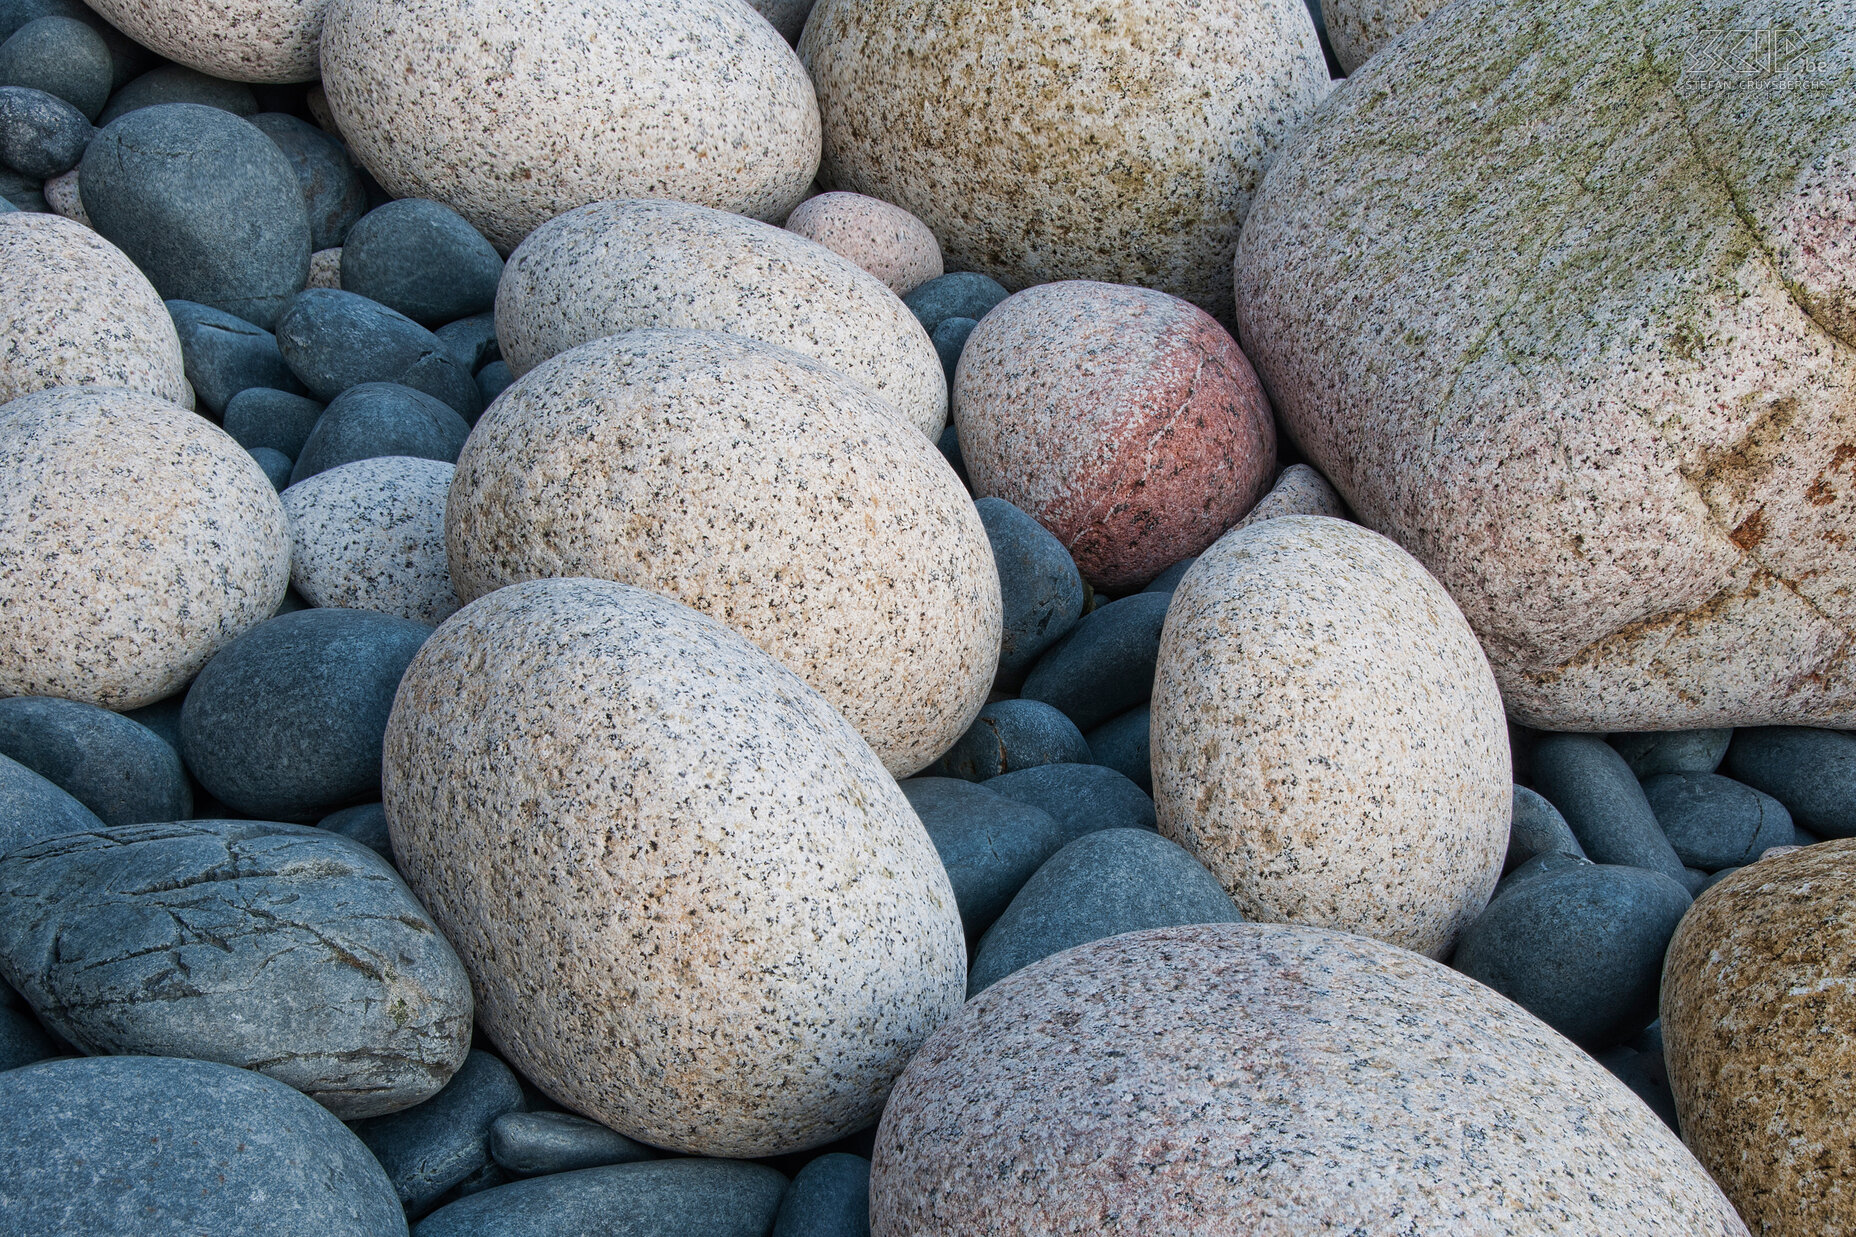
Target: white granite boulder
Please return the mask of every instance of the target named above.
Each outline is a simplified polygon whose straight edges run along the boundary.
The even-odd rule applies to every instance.
[[[450,584],[444,533],[445,504],[455,467],[447,462],[399,456],[362,459],[317,474],[287,488],[281,496],[292,536],[292,585],[311,606],[373,610],[436,625],[461,604]]]
[[[939,245],[928,226],[901,207],[859,194],[833,191],[803,201],[788,217],[783,227],[846,257],[878,278],[900,297],[945,272]]]
[[[287,83],[315,81],[319,74],[319,42],[328,0],[87,0],[88,5],[124,34],[173,61],[212,76],[236,82]]]
[[[1440,5],[1440,0],[1322,0],[1320,10],[1329,42],[1344,73],[1353,74],[1393,38],[1421,22]]]

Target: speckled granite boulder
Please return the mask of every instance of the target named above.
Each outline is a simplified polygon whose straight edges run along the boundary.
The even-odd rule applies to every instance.
[[[820,133],[815,95],[793,50],[747,6],[728,0],[670,0],[641,7],[622,0],[544,0],[514,8],[494,0],[334,0],[322,34],[322,82],[331,109],[357,158],[394,197],[428,197],[453,207],[505,254],[542,222],[578,206],[619,196],[658,196],[700,203],[762,219],[782,220],[804,196],[818,164]]]
[[[910,212],[887,202],[853,193],[836,192],[819,195],[800,204],[786,219],[785,228],[847,258],[876,277],[900,297],[943,273],[942,256],[933,232]]]
[[[1262,520],[1289,515],[1317,515],[1343,519],[1348,516],[1345,503],[1321,474],[1306,464],[1296,464],[1284,469],[1265,494],[1234,527],[1245,527]]]
[[[312,251],[309,272],[305,285],[305,290],[318,288],[341,290],[340,275],[341,248],[335,247]]]
[[[1837,71],[1856,51],[1856,20],[1797,0],[1710,3],[1502,0],[1440,9],[1344,88],[1272,167],[1245,227],[1235,266],[1239,331],[1288,431],[1366,523],[1402,543],[1448,587],[1490,653],[1511,715],[1532,727],[1604,732],[1779,723],[1856,726],[1856,560],[1836,549],[1856,535],[1856,480],[1850,473],[1856,363],[1856,234],[1835,221],[1849,195],[1856,134]],[[1709,39],[1772,30],[1774,68],[1754,73],[1711,64]]]
[[[174,747],[148,727],[117,713],[83,702],[48,697],[19,696],[0,699],[0,752],[53,782],[85,805],[106,825],[184,820],[192,814],[192,798],[186,772]]]
[[[1275,433],[1267,399],[1237,343],[1209,315],[1184,300],[1147,289],[1071,280],[1022,291],[990,312],[969,336],[960,363],[952,399],[964,460],[976,494],[1004,498],[1055,533],[1091,584],[1117,592],[1138,588],[1175,561],[1208,547],[1264,496],[1275,470]]]
[[[1485,658],[1448,594],[1400,547],[1359,526],[1323,517],[1287,516],[1232,533],[1202,556],[1174,595],[1160,651],[1153,701],[1153,779],[1159,830],[1205,863],[1250,918],[1338,927],[1435,956],[1446,955],[1459,932],[1482,910],[1500,874],[1509,835],[1512,783],[1503,704]]]
[[[207,420],[150,396],[109,388],[65,387],[23,396],[0,409],[0,695],[56,695],[125,710],[162,699],[184,684],[221,647],[275,610],[288,586],[289,537],[281,502],[260,468],[236,442]]]
[[[392,456],[355,461],[320,473],[285,490],[283,501],[292,534],[292,586],[312,605],[379,611],[429,624],[439,623],[461,604],[451,586],[445,551],[443,511],[455,468],[446,462]]]
[[[823,187],[871,195],[911,211],[935,232],[949,265],[994,276],[1013,289],[1054,280],[1097,279],[1164,289],[1224,317],[1230,314],[1229,260],[1257,182],[1282,143],[1330,88],[1316,33],[1300,0],[1204,6],[1177,0],[1147,0],[1108,8],[1052,7],[1027,10],[1009,0],[983,0],[952,15],[930,0],[819,0],[798,46],[818,92],[824,132]]]
[[[866,389],[809,358],[752,340],[710,332],[651,330],[606,337],[552,359],[511,386],[477,425],[460,457],[446,512],[450,571],[458,596],[467,601],[512,581],[549,576],[596,576],[664,592],[722,619],[795,670],[852,722],[898,777],[920,770],[952,745],[979,713],[992,678],[1002,628],[998,580],[980,517],[934,447]]]
[[[385,799],[397,861],[471,972],[481,1026],[513,1065],[559,1101],[643,1142],[684,1152],[750,1157],[819,1146],[867,1124],[911,1053],[962,1002],[966,965],[954,896],[921,823],[856,731],[794,674],[719,623],[661,596],[612,582],[578,579],[516,583],[464,607],[426,644],[403,680],[386,738]]]
[[[518,377],[550,357],[601,336],[648,327],[712,330],[753,338],[802,353],[863,384],[933,440],[946,422],[946,382],[926,331],[879,279],[822,246],[769,224],[688,203],[639,199],[596,203],[543,224],[512,256],[497,292],[496,326],[504,357]]]
[[[0,403],[50,386],[110,386],[143,391],[184,407],[193,407],[193,391],[186,380],[179,338],[155,288],[127,256],[89,228],[54,215],[18,212],[0,216],[0,340]]]
[[[250,0],[95,0],[93,7],[112,24],[139,43],[176,62],[207,74],[238,82],[281,83],[312,81],[318,76],[318,45],[327,0],[269,0],[261,4]]]
[[[0,969],[53,1031],[89,1053],[182,1056],[249,1068],[297,1088],[347,1120],[402,1109],[433,1095],[463,1062],[471,1034],[469,983],[453,951],[385,860],[356,842],[313,828],[245,820],[129,825],[53,838],[10,852],[0,862]]]
[[[872,1231],[888,1237],[976,1231],[1016,1237],[1062,1232],[1156,1232],[1195,1237],[1240,1233],[1279,1237],[1320,1232],[1472,1232],[1535,1237],[1579,1232],[1641,1237],[1665,1233],[1743,1237],[1746,1228],[1676,1136],[1598,1064],[1508,1001],[1424,958],[1368,939],[1294,925],[1228,924],[1158,929],[1095,942],[1049,958],[987,989],[926,1044],[897,1084],[877,1138],[872,1176]]]
[[[781,1174],[765,1165],[718,1159],[677,1158],[578,1170],[521,1181],[471,1195],[437,1211],[416,1226],[415,1237],[564,1237],[568,1234],[617,1233],[632,1237],[766,1237],[788,1182]]]
[[[1757,863],[1720,882],[1698,900],[1669,945],[1660,1006],[1667,1064],[1685,1139],[1756,1231],[1789,1237],[1840,1237],[1856,1230],[1856,1149],[1846,1118],[1856,1100],[1856,1047],[1847,1030],[1856,1023],[1856,994],[1848,983],[1856,953],[1856,926],[1848,911],[1856,892],[1856,842],[1841,839]]]
[[[1342,70],[1350,76],[1395,37],[1419,23],[1440,5],[1440,0],[1322,0],[1319,18]]]

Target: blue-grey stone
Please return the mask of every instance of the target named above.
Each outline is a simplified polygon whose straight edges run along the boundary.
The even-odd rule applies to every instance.
[[[1000,579],[1003,608],[1003,628],[997,681],[1006,691],[1015,688],[1040,655],[1075,626],[1082,616],[1085,589],[1076,565],[1057,538],[1024,511],[1001,499],[988,497],[974,503],[992,548]]]
[[[1650,1107],[1671,1130],[1679,1131],[1677,1114],[1665,1066],[1660,1057],[1638,1051],[1634,1048],[1621,1045],[1597,1054],[1596,1060]]]
[[[367,194],[358,171],[341,142],[317,126],[292,115],[279,112],[261,112],[250,116],[250,122],[268,136],[288,159],[299,184],[310,229],[312,251],[342,246],[344,236],[366,210]]]
[[[1708,889],[1741,870],[1741,867],[1728,867],[1716,871],[1710,874],[1700,887],[1694,890],[1692,896],[1698,898]]]
[[[489,1146],[492,1159],[508,1173],[519,1177],[542,1175],[657,1158],[658,1152],[591,1120],[564,1112],[514,1112],[501,1115],[491,1125]]]
[[[148,705],[124,712],[124,716],[150,730],[170,746],[177,754],[180,750],[180,711],[184,701],[185,689],[183,688],[165,698]]]
[[[964,465],[964,458],[959,441],[957,427],[951,420],[942,430],[937,439],[937,448],[968,492],[972,493],[972,486]]]
[[[232,399],[247,389],[272,389],[301,396],[303,389],[285,363],[274,334],[250,322],[212,306],[183,300],[168,300],[166,306],[181,342],[186,379],[192,384],[201,407],[220,418]]]
[[[781,1202],[769,1237],[869,1237],[869,1196],[870,1161],[864,1157],[843,1153],[831,1153],[815,1157],[795,1175]]]
[[[255,1233],[270,1237],[403,1237],[406,1222],[379,1164],[337,1118],[306,1096],[259,1074],[210,1062],[139,1055],[49,1060],[0,1075],[0,1228],[17,1234],[57,1234],[64,1237],[192,1237]]]
[[[482,404],[486,409],[514,380],[514,375],[505,361],[498,359],[487,363],[477,372],[475,380],[478,386]]]
[[[977,325],[977,320],[969,317],[951,317],[943,320],[932,329],[931,342],[943,367],[945,378],[950,390],[955,380],[957,365],[968,337]]]
[[[485,312],[450,322],[436,329],[434,335],[458,364],[475,375],[484,365],[501,358],[500,348],[495,332],[494,312]]]
[[[1145,829],[1112,828],[1089,833],[1066,845],[1033,874],[981,939],[969,975],[968,998],[1015,972],[1062,950],[1123,933],[1185,924],[1242,922],[1244,918],[1215,878],[1180,846]]]
[[[66,1054],[67,1050],[60,1046],[30,1011],[24,1008],[0,1006],[0,1073],[39,1061]]]
[[[190,1057],[251,1069],[302,1091],[342,1118],[395,1112],[433,1096],[462,1063],[473,1027],[469,980],[451,947],[392,868],[365,846],[319,829],[260,821],[219,821],[127,825],[42,840],[0,857],[0,970],[51,1030],[89,1053]]]
[[[0,213],[17,213],[19,208],[6,198],[0,197]]]
[[[1080,731],[1070,720],[1051,706],[1033,700],[1007,699],[985,704],[975,721],[947,752],[922,772],[926,775],[982,781],[1013,771],[1061,763],[1088,763],[1092,757]]]
[[[1616,750],[1596,736],[1575,734],[1544,735],[1532,750],[1533,787],[1561,813],[1587,856],[1599,864],[1621,864],[1659,872],[1680,884],[1684,867],[1656,819],[1635,775]]]
[[[46,778],[8,757],[0,754],[0,856],[40,839],[75,832],[102,828],[103,824],[90,809]]]
[[[481,395],[472,376],[453,359],[433,333],[391,308],[347,290],[311,289],[296,297],[277,324],[278,341],[288,364],[313,395],[327,402],[354,386],[371,383],[397,383],[422,391],[444,402],[465,418],[474,418],[482,411]]]
[[[1856,837],[1856,739],[1843,732],[1799,727],[1764,727],[1737,730],[1720,771],[1775,798],[1788,809],[1797,824],[1823,838]]]
[[[63,100],[38,89],[19,86],[0,86],[0,162],[24,175],[43,180],[59,175],[78,165],[96,132],[80,110]]]
[[[899,784],[925,827],[948,874],[967,937],[977,939],[1003,911],[1028,878],[1066,842],[1065,828],[1046,813],[966,780],[917,776]]]
[[[1161,632],[1170,600],[1170,594],[1139,593],[1107,604],[1084,616],[1075,628],[1040,657],[1024,681],[1020,696],[1049,703],[1070,717],[1086,733],[1109,719],[1147,702],[1151,696]]]
[[[353,1122],[353,1130],[378,1159],[408,1215],[416,1217],[431,1209],[449,1191],[492,1165],[489,1148],[490,1129],[499,1116],[524,1109],[523,1091],[514,1073],[495,1055],[473,1049],[451,1080],[430,1100],[395,1114]]]
[[[290,458],[274,448],[265,447],[247,448],[249,454],[258,464],[275,490],[280,492],[288,487],[294,464]]]
[[[175,749],[152,730],[120,714],[84,702],[48,697],[13,697],[0,700],[0,752],[34,771],[82,803],[105,825],[185,820],[192,813],[192,798],[184,768]]]
[[[1609,741],[1640,779],[1664,773],[1712,773],[1717,770],[1733,736],[1731,728],[1677,731],[1620,733],[1609,735]]]
[[[42,213],[48,209],[42,195],[40,178],[28,177],[9,168],[0,161],[0,199],[9,203],[15,210]]]
[[[504,261],[491,244],[452,208],[431,200],[404,197],[367,212],[352,228],[341,245],[341,287],[386,305],[425,326],[447,323],[492,309]]]
[[[1002,285],[985,275],[971,272],[958,272],[942,275],[919,286],[902,299],[930,334],[949,318],[961,317],[977,321],[1010,294]]]
[[[309,226],[294,172],[278,147],[251,123],[218,108],[174,102],[137,109],[107,124],[85,150],[78,181],[83,205],[95,229],[134,260],[165,299],[199,302],[269,330],[305,282],[309,266]]]
[[[1524,861],[1501,878],[1491,896],[1491,900],[1500,896],[1513,886],[1535,877],[1591,863],[1588,858],[1560,851],[1545,851]]]
[[[1770,847],[1794,844],[1794,826],[1789,812],[1776,799],[1738,781],[1713,773],[1664,773],[1647,778],[1643,784],[1646,798],[1680,859],[1688,866],[1706,873],[1754,862]]]
[[[324,817],[317,822],[319,828],[345,836],[368,847],[391,863],[393,859],[390,832],[382,803],[368,803],[338,810]]]
[[[301,452],[325,406],[319,402],[288,390],[254,387],[242,390],[230,398],[224,407],[223,426],[234,439],[249,450],[264,447],[273,449],[294,460]],[[298,386],[292,376],[291,387]]]
[[[526,1179],[446,1205],[415,1226],[416,1237],[591,1237],[608,1233],[616,1237],[765,1237],[773,1223],[787,1182],[776,1170],[751,1162],[696,1158],[672,1158],[592,1168]]]
[[[1600,1050],[1638,1033],[1656,1017],[1663,957],[1670,938],[1693,899],[1679,881],[1643,868],[1570,862],[1569,866],[1516,883],[1499,893],[1460,937],[1452,966],[1512,999],[1590,1052]]]
[[[1156,813],[1152,799],[1127,777],[1101,764],[1050,764],[1005,774],[984,782],[985,788],[1042,810],[1062,826],[1066,843],[1095,830],[1114,828],[1156,829]]]
[[[433,628],[410,620],[371,611],[319,608],[278,615],[255,626],[216,652],[190,686],[182,711],[182,756],[205,790],[243,814],[277,820],[314,821],[339,806],[379,799],[383,737],[394,696],[404,671]]]
[[[71,17],[53,15],[33,19],[0,44],[0,86],[23,86],[45,91],[72,105],[89,121],[94,121],[103,109],[112,87],[113,64],[108,45],[88,23]]]
[[[368,382],[347,389],[333,399],[317,421],[297,456],[291,479],[293,484],[332,468],[357,460],[387,456],[406,456],[455,463],[471,428],[455,410],[427,393],[391,382]]]
[[[1533,790],[1517,785],[1513,789],[1510,835],[1503,870],[1507,874],[1532,857],[1546,853],[1558,852],[1585,858],[1584,852],[1567,822],[1553,805]]]
[[[1176,591],[1183,578],[1197,560],[1197,555],[1179,560],[1164,570],[1144,587],[1143,592],[1170,594]]]
[[[177,64],[162,64],[118,87],[97,120],[98,126],[106,126],[121,116],[140,109],[166,104],[183,103],[211,107],[246,119],[258,112],[257,100],[249,85],[217,78]]]
[[[1143,703],[1138,707],[1108,720],[1086,734],[1095,762],[1119,772],[1147,794],[1152,793],[1151,756],[1151,706]]]

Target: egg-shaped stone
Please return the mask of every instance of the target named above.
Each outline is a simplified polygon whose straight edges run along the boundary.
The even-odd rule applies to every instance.
[[[1232,532],[1199,558],[1173,595],[1161,641],[1152,701],[1153,783],[1159,829],[1210,868],[1248,918],[1339,928],[1440,957],[1486,904],[1502,870],[1511,819],[1512,779],[1506,722],[1493,672],[1457,607],[1439,584],[1396,544],[1357,525],[1321,516],[1284,516]]]
[[[901,207],[856,193],[832,192],[803,201],[787,219],[783,227],[846,257],[884,282],[899,297],[945,272],[941,251],[932,231],[920,220]]]
[[[964,999],[965,947],[953,892],[928,835],[891,778],[853,728],[797,676],[723,625],[668,598],[605,580],[557,579],[515,584],[465,606],[426,643],[403,678],[385,739],[384,798],[396,860],[473,978],[480,1024],[509,1062],[557,1101],[641,1142],[692,1154],[755,1158],[827,1143],[869,1123],[909,1057]]]
[[[318,75],[318,48],[327,0],[95,0],[90,6],[112,25],[142,45],[179,64],[233,82],[286,83],[314,81]]]
[[[292,585],[310,605],[379,611],[436,625],[460,606],[450,581],[444,541],[444,510],[455,468],[447,462],[402,456],[361,459],[321,472],[285,489],[282,498],[292,537]]]
[[[946,751],[977,717],[994,676],[1003,625],[998,576],[982,522],[956,476],[935,447],[871,392],[814,360],[758,341],[712,332],[649,329],[601,338],[555,357],[512,384],[479,421],[459,457],[445,517],[452,585],[466,602],[514,581],[553,576],[598,576],[662,592],[726,623],[800,674],[854,725],[897,777],[920,770]]]
[[[555,218],[536,230],[510,258],[496,294],[496,333],[504,358],[518,377],[552,356],[602,336],[643,328],[709,329],[761,340],[811,357],[872,389],[933,440],[947,421],[946,377],[927,332],[900,299],[876,276],[817,242],[744,216],[682,202],[631,199],[596,203]]]

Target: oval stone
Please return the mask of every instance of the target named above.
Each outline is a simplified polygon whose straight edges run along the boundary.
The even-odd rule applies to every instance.
[[[911,213],[890,203],[858,194],[837,192],[821,194],[802,203],[787,217],[784,228],[850,259],[902,297],[943,273],[942,255],[932,231]]]
[[[450,582],[444,543],[444,510],[455,468],[448,463],[396,455],[354,461],[319,473],[287,489],[282,497],[292,536],[292,586],[313,606],[377,611],[427,624],[439,623],[460,606]]]
[[[83,803],[106,825],[184,820],[192,814],[192,798],[186,772],[174,747],[145,725],[95,705],[57,698],[23,696],[0,699],[0,752],[40,774]]]
[[[452,209],[439,202],[410,198],[386,202],[360,218],[345,235],[329,242],[341,246],[340,287],[386,305],[425,326],[432,327],[493,309],[504,260],[484,237]]]
[[[314,81],[318,76],[319,37],[328,0],[95,0],[93,7],[114,26],[140,44],[196,71],[237,82],[286,83]]]

